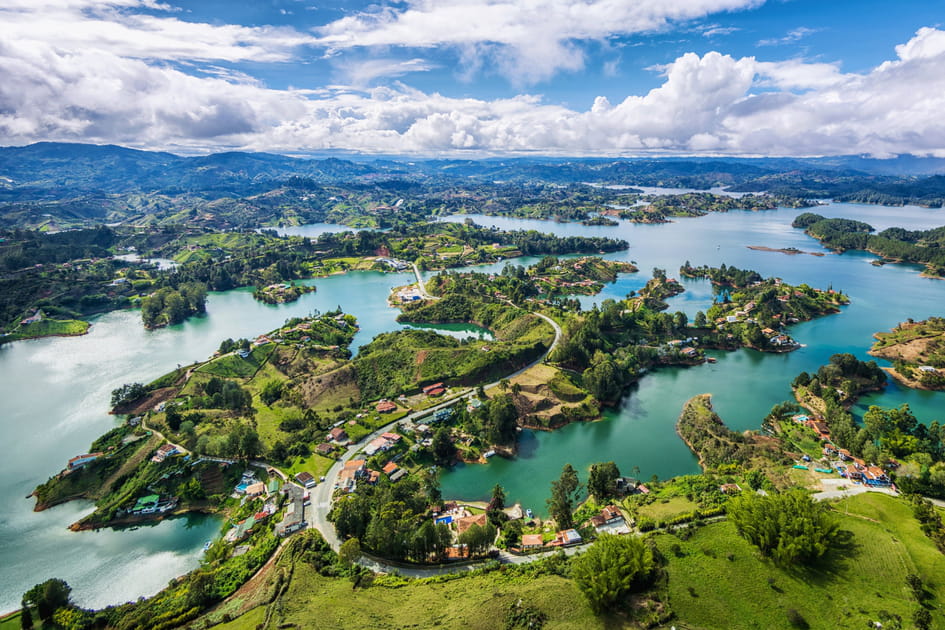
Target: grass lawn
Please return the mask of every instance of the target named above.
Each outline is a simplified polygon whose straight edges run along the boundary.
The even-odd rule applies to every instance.
[[[671,497],[664,504],[663,500],[659,499],[650,504],[638,508],[637,512],[640,517],[647,518],[656,521],[680,514],[691,512],[698,509],[698,505],[684,497]]]
[[[321,476],[325,475],[335,460],[314,453],[306,458],[294,458],[291,466],[282,470],[292,475],[304,471],[308,471],[317,479]]]
[[[912,627],[911,617],[917,606],[904,579],[910,573],[918,574],[933,594],[933,627],[945,627],[945,617],[939,609],[945,590],[945,558],[921,532],[906,501],[879,494],[865,494],[847,499],[837,505],[842,528],[854,534],[855,548],[818,570],[785,570],[760,557],[756,549],[735,533],[733,526],[727,522],[712,523],[700,529],[686,542],[666,533],[655,537],[659,548],[668,559],[670,605],[677,616],[676,628],[793,628],[787,616],[790,609],[796,609],[812,628],[867,628],[867,621],[881,621],[886,628],[892,625],[883,616],[900,615],[904,628]],[[677,557],[671,550],[674,543],[679,545],[682,557]]]
[[[366,589],[352,590],[349,580],[325,578],[303,563],[297,563],[289,589],[279,601],[269,627],[293,627],[284,624],[297,624],[298,628],[375,629],[452,627],[472,630],[502,628],[508,607],[521,599],[524,604],[538,609],[547,615],[546,630],[612,628],[625,627],[618,622],[602,620],[594,616],[571,581],[557,576],[542,576],[535,578],[509,577],[498,572],[435,583],[415,581],[399,587],[374,586]],[[214,626],[221,630],[253,630],[265,617],[264,608],[258,608],[234,621]]]
[[[253,376],[259,368],[265,362],[274,348],[274,344],[266,344],[254,348],[248,357],[244,359],[235,354],[226,355],[207,363],[196,370],[196,371],[226,378],[247,378]]]

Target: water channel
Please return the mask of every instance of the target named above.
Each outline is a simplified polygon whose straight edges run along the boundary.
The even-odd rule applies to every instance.
[[[0,612],[16,608],[23,590],[53,575],[68,580],[80,605],[98,607],[150,595],[199,563],[202,544],[220,530],[219,520],[205,517],[183,518],[131,530],[72,533],[65,528],[93,508],[79,501],[35,514],[27,494],[117,421],[106,413],[110,390],[126,382],[151,380],[179,365],[206,358],[226,338],[251,337],[274,328],[289,318],[339,307],[357,316],[361,327],[352,347],[356,349],[381,332],[402,328],[384,301],[392,287],[412,282],[412,275],[362,272],[312,280],[318,290],[289,305],[264,305],[253,300],[249,288],[210,295],[207,316],[157,331],[144,331],[137,311],[115,312],[96,318],[88,336],[19,342],[0,347],[0,422],[6,438],[0,486]],[[524,431],[519,459],[493,458],[488,465],[462,466],[442,476],[445,497],[481,499],[497,481],[505,486],[509,498],[543,514],[549,485],[567,461],[583,473],[592,462],[614,460],[624,472],[645,478],[697,472],[695,460],[672,430],[683,401],[695,394],[711,391],[716,409],[733,429],[755,428],[772,405],[789,397],[789,382],[801,370],[814,371],[835,352],[851,352],[864,359],[873,334],[906,319],[940,315],[945,301],[945,281],[920,278],[918,268],[900,265],[871,266],[873,256],[859,252],[819,257],[748,250],[748,244],[823,252],[817,242],[789,226],[799,210],[784,209],[762,212],[732,212],[656,225],[589,226],[493,217],[472,217],[485,226],[626,238],[631,248],[608,257],[636,261],[642,272],[621,277],[598,296],[581,299],[586,307],[607,298],[621,298],[644,285],[653,267],[663,267],[673,277],[685,259],[696,265],[725,263],[784,278],[786,282],[843,290],[853,301],[842,313],[795,326],[790,333],[806,346],[785,356],[745,351],[718,354],[718,364],[659,370],[645,377],[630,392],[619,409],[608,412],[602,421],[569,426],[554,433]],[[945,210],[837,204],[819,209],[820,214],[861,219],[880,229],[894,225],[914,229],[945,225]],[[945,394],[911,391],[891,384],[885,392],[863,399],[858,412],[870,404],[909,404],[921,421],[945,420]],[[706,281],[684,281],[687,291],[671,300],[670,311],[683,310],[691,317],[711,304],[713,291]],[[339,226],[305,226],[299,233],[315,235]],[[460,336],[480,334],[474,329],[461,327],[443,332]],[[476,269],[500,270],[504,263]]]

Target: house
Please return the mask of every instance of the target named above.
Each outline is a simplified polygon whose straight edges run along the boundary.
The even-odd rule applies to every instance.
[[[381,470],[389,477],[393,475],[396,471],[400,470],[399,466],[395,462],[391,461],[386,464]]]
[[[461,535],[474,524],[484,528],[487,522],[487,517],[485,513],[480,513],[482,514],[462,517],[453,521],[456,524],[457,534]]]
[[[328,437],[331,441],[335,441],[337,443],[347,442],[349,438],[348,435],[344,429],[340,427],[335,427],[329,431]]]
[[[868,466],[862,472],[862,480],[867,485],[875,487],[886,487],[892,484],[885,471],[880,468],[875,466]]]
[[[933,373],[937,372],[937,368],[928,365],[918,366],[918,370],[925,373]]]
[[[830,457],[835,456],[839,454],[839,452],[833,444],[827,443],[823,447],[823,455]]]
[[[352,460],[345,463],[342,470],[339,474],[339,487],[348,492],[352,492],[356,486],[357,480],[367,478],[368,474],[366,466],[366,460],[362,459]]]
[[[315,486],[316,482],[314,477],[311,473],[303,471],[295,475],[295,479],[306,488],[310,488]]]
[[[445,387],[443,383],[439,382],[422,388],[423,394],[433,397],[439,396],[445,393]]]
[[[379,402],[376,406],[377,412],[382,413],[391,413],[397,409],[397,405],[393,402],[384,400]]]
[[[37,309],[34,314],[20,321],[21,325],[28,325],[33,323],[37,323],[43,320],[45,316],[42,309]]]
[[[734,483],[728,483],[720,486],[720,491],[724,494],[734,494],[738,493],[742,490],[738,484]]]
[[[601,516],[605,519],[605,523],[609,524],[624,521],[624,517],[619,508],[613,505],[607,505],[601,512]]]
[[[697,356],[697,352],[694,348],[690,347],[684,347],[679,351],[684,355],[691,358]]]
[[[154,455],[152,456],[151,461],[155,463],[162,463],[166,458],[179,452],[178,446],[171,444],[165,444],[158,448]]]
[[[246,497],[253,498],[263,496],[266,492],[266,485],[262,482],[256,482],[246,487],[245,491]]]
[[[90,453],[76,456],[68,460],[68,470],[74,470],[82,467],[86,464],[97,459],[104,454],[100,452],[95,453]]]
[[[539,549],[543,547],[542,534],[526,534],[522,536],[522,542],[521,544],[522,550],[528,550]]]
[[[550,543],[551,545],[560,546],[567,546],[580,544],[583,540],[579,533],[574,529],[561,530],[556,534],[556,538],[554,542]]]
[[[321,443],[316,447],[316,451],[319,455],[326,456],[330,454],[335,449],[330,443],[324,442],[326,443]]]
[[[441,409],[435,412],[433,418],[433,422],[441,422],[449,420],[452,417],[453,411],[451,408],[444,408],[446,409]]]

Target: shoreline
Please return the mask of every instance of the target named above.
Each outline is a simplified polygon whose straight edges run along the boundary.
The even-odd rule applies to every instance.
[[[825,256],[826,254],[822,252],[813,252],[790,248],[774,248],[763,246],[747,245],[746,247],[751,250],[758,251],[781,253],[789,255],[801,255],[803,254],[821,257]]]

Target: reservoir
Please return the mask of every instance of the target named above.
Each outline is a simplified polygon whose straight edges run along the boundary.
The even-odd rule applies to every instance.
[[[75,502],[34,514],[34,500],[24,498],[39,483],[61,470],[69,457],[84,452],[91,441],[117,423],[107,412],[111,390],[129,381],[147,382],[178,366],[207,358],[225,338],[253,337],[281,325],[288,318],[339,307],[357,317],[361,328],[352,345],[354,351],[379,333],[402,328],[384,302],[391,288],[412,282],[413,275],[363,272],[313,279],[318,290],[291,304],[267,305],[253,301],[250,288],[209,295],[206,315],[163,330],[145,331],[137,311],[114,312],[96,318],[88,336],[18,342],[0,347],[0,426],[6,439],[0,484],[0,612],[18,608],[23,590],[52,576],[68,580],[80,605],[99,607],[153,594],[175,577],[198,565],[203,543],[217,534],[223,523],[208,517],[183,518],[131,530],[72,533],[65,527],[91,510],[89,503]],[[749,245],[823,252],[819,244],[789,224],[802,209],[784,209],[761,212],[737,211],[655,225],[590,226],[473,215],[472,219],[486,226],[627,239],[631,249],[607,257],[636,262],[641,272],[622,276],[597,296],[581,299],[586,308],[605,299],[619,299],[642,287],[656,266],[675,277],[681,264],[735,265],[798,284],[844,291],[853,301],[843,312],[792,327],[791,334],[806,347],[790,354],[764,354],[748,350],[714,354],[720,361],[691,368],[662,369],[645,376],[601,422],[571,425],[553,433],[523,431],[519,459],[492,458],[489,464],[460,466],[441,475],[445,498],[484,499],[495,482],[505,486],[508,498],[543,515],[550,484],[570,462],[585,482],[589,464],[613,459],[624,474],[648,478],[699,472],[694,458],[673,430],[684,400],[698,393],[712,393],[715,408],[733,430],[756,429],[772,405],[790,398],[790,381],[801,371],[814,371],[835,352],[852,352],[864,360],[874,332],[887,330],[905,319],[942,315],[945,281],[921,278],[917,267],[899,265],[871,266],[873,256],[859,251],[821,257],[749,250]],[[894,225],[914,230],[945,225],[945,210],[837,204],[813,210],[825,216],[856,218],[881,229]],[[945,394],[906,390],[891,382],[886,391],[864,398],[855,412],[860,414],[870,404],[889,406],[908,403],[921,421],[945,420]],[[692,317],[712,304],[712,288],[707,282],[682,280],[687,292],[670,299],[670,311],[682,310]],[[458,336],[483,334],[472,326],[442,331]],[[327,226],[303,226],[310,236],[329,230]],[[474,268],[481,271],[499,271],[505,263]],[[517,259],[514,264],[528,264],[535,259]]]

